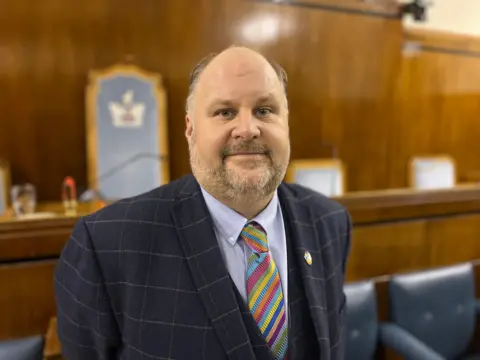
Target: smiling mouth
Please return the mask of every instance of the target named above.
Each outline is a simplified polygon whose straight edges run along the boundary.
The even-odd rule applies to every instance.
[[[225,157],[225,159],[231,158],[229,159],[235,159],[242,160],[240,159],[249,160],[255,160],[255,159],[259,160],[264,158],[267,157],[267,154],[263,153],[233,153],[235,154],[230,154]]]
[[[254,153],[242,152],[238,152],[240,153],[236,153],[228,155],[229,156],[255,156],[264,155],[264,156],[267,154],[263,153]]]

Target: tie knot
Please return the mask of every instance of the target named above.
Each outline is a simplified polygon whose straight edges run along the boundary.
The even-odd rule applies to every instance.
[[[263,253],[268,251],[268,245],[266,233],[264,229],[256,222],[251,222],[246,224],[242,231],[240,235],[245,242],[254,252],[259,253]]]

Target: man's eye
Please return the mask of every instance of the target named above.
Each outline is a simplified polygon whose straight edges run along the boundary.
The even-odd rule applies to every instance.
[[[217,111],[215,115],[227,119],[232,119],[236,116],[235,115],[234,111],[228,109],[225,109]]]
[[[272,112],[271,108],[263,107],[256,110],[256,116],[259,117],[265,117],[271,114]]]

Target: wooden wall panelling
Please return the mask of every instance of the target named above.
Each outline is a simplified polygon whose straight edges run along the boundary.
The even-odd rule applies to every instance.
[[[471,36],[463,34],[457,34],[440,31],[435,31],[409,28],[404,31],[404,39],[408,42],[412,42],[420,44],[422,48],[430,51],[445,52],[449,51],[453,53],[457,52],[464,55],[470,55],[474,56],[480,53],[480,40],[478,36]]]
[[[172,179],[189,173],[188,152],[184,134],[184,106],[190,70],[202,56],[235,43],[253,46],[276,58],[290,73],[290,94],[292,113],[292,149],[294,158],[312,158],[331,155],[330,145],[336,146],[339,155],[347,164],[352,176],[348,186],[351,190],[385,188],[387,154],[384,134],[389,111],[388,99],[392,81],[390,75],[397,66],[400,41],[400,21],[391,18],[391,12],[382,17],[331,11],[313,6],[306,7],[295,4],[283,5],[243,0],[197,1],[194,8],[189,0],[167,1],[89,0],[73,3],[48,0],[33,4],[11,0],[4,0],[0,14],[0,85],[4,91],[0,100],[1,118],[0,150],[11,161],[14,182],[32,182],[39,188],[39,200],[59,200],[61,181],[67,174],[75,177],[81,191],[86,184],[84,88],[89,70],[128,60],[148,70],[162,73],[168,90],[169,128]],[[263,35],[271,33],[271,26],[280,28],[273,38],[261,41]],[[346,0],[337,4],[350,6],[355,2]]]
[[[419,191],[404,189],[348,194],[337,199],[350,211],[354,224],[351,249],[347,269],[347,281],[353,281],[402,272],[420,270],[434,267],[451,265],[480,258],[480,246],[478,240],[480,229],[480,186],[464,186],[453,189]]]
[[[427,240],[430,251],[430,266],[434,267],[443,266],[480,259],[480,214],[473,214],[471,215],[442,218],[429,220],[427,224]]]
[[[444,217],[398,222],[389,222],[381,224],[359,225],[354,227],[351,250],[347,268],[347,281],[350,282],[380,276],[451,265],[480,259],[480,244],[478,240],[480,231],[480,214],[463,214]]]
[[[45,334],[47,330],[49,319],[56,314],[56,309],[53,294],[53,277],[56,260],[49,260],[47,261],[42,261],[4,265],[0,265],[0,282],[1,286],[0,297],[0,339],[5,339],[23,337],[33,335]]]
[[[416,50],[406,50],[403,54],[402,64],[397,79],[390,127],[388,153],[392,156],[388,166],[388,187],[402,187],[407,185],[408,174],[407,169],[408,162],[414,155],[449,154],[456,160],[459,181],[480,180],[479,173],[478,157],[480,130],[478,123],[478,115],[480,108],[480,39],[467,38],[468,41],[462,41],[462,37],[421,32],[406,32],[404,42],[413,41],[421,46]],[[473,174],[477,174],[477,179],[472,178]],[[477,53],[467,53],[473,50]]]
[[[61,183],[65,175],[71,175],[75,177],[80,188],[86,186],[85,113],[85,87],[89,70],[108,66],[114,63],[128,60],[146,69],[164,74],[168,91],[170,130],[173,176],[188,172],[187,149],[183,134],[184,100],[186,94],[189,72],[193,64],[192,59],[198,59],[216,46],[209,39],[209,21],[220,21],[214,18],[211,3],[205,0],[196,2],[193,8],[189,0],[173,1],[160,1],[142,0],[135,2],[124,0],[89,0],[78,3],[60,2],[56,0],[46,0],[40,4],[5,0],[0,11],[0,48],[4,56],[0,63],[0,84],[4,90],[0,103],[5,110],[1,117],[0,148],[12,162],[14,182],[32,182],[39,188],[39,200],[59,200]]]
[[[393,272],[402,272],[425,268],[425,259],[428,259],[430,250],[427,245],[425,233],[426,229],[426,224],[424,220],[398,223],[390,223],[379,225],[361,226],[354,228],[352,240],[351,254],[348,263],[346,281],[355,281],[392,273]]]
[[[422,219],[443,216],[443,217],[480,212],[480,186],[473,184],[463,184],[450,189],[441,189],[424,191],[413,189],[401,189],[378,191],[372,191],[349,193],[335,199],[343,205],[349,212],[352,217],[355,226],[379,223],[406,221],[414,219]]]
[[[326,9],[342,12],[358,13],[363,14],[376,15],[384,17],[388,16],[393,17],[398,17],[399,13],[399,3],[395,0],[368,1],[358,0],[293,0],[288,3],[288,5],[306,6],[306,7]],[[271,0],[255,0],[258,2],[271,2]]]
[[[389,105],[393,83],[391,75],[399,65],[401,42],[401,22],[387,17],[367,16],[338,11],[326,11],[321,8],[307,8],[295,5],[297,1],[287,6],[267,4],[232,3],[224,11],[232,27],[222,33],[223,43],[240,43],[260,50],[279,61],[288,71],[290,82],[289,97],[291,112],[292,158],[316,158],[336,153],[345,162],[348,174],[347,190],[351,191],[384,188],[386,184],[387,139],[383,134],[387,132],[387,121],[391,110]],[[279,24],[279,36],[269,40],[267,30],[261,30],[270,22]]]
[[[212,51],[218,51],[232,44],[247,45],[262,51],[284,65],[290,76],[292,158],[314,158],[336,154],[345,162],[349,176],[347,187],[350,191],[380,189],[406,186],[408,158],[419,153],[451,153],[457,160],[461,180],[480,176],[476,153],[480,129],[477,119],[480,111],[478,57],[466,54],[431,51],[443,43],[436,37],[417,54],[402,54],[403,40],[408,39],[403,33],[401,21],[395,17],[396,6],[394,1],[365,2],[353,0],[297,0],[283,5],[272,1],[239,0],[197,1],[193,8],[190,0],[165,1],[89,0],[75,3],[47,0],[37,3],[3,0],[0,15],[0,85],[3,90],[0,100],[0,154],[12,162],[13,183],[30,181],[38,187],[40,200],[59,200],[61,183],[65,175],[76,177],[80,192],[86,185],[85,118],[85,87],[89,70],[108,66],[116,62],[127,61],[163,75],[168,93],[169,138],[171,159],[171,174],[174,179],[189,172],[188,151],[184,135],[184,106],[190,70],[201,57]],[[479,51],[475,38],[463,43],[451,40],[442,41],[456,50]],[[427,43],[428,35],[417,35],[410,39]]]

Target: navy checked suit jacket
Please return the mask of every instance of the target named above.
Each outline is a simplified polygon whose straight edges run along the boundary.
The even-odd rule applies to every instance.
[[[212,221],[198,184],[194,176],[190,175],[144,194],[117,202],[78,221],[61,255],[55,273],[55,291],[58,310],[58,332],[64,356],[68,359],[165,359],[188,360],[202,359],[255,360],[255,353],[244,323],[235,291],[215,235]],[[294,250],[289,256],[297,257],[306,298],[320,351],[321,360],[343,360],[345,300],[343,288],[346,263],[350,245],[351,222],[349,216],[343,207],[328,198],[297,185],[281,184],[278,191],[286,226],[290,226],[291,240]],[[303,258],[306,250],[312,255],[313,263],[309,266]]]

